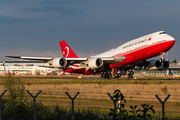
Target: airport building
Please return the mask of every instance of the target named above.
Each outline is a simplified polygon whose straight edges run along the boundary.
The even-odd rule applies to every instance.
[[[40,67],[38,66],[45,66],[46,63],[45,63],[41,61],[2,61],[0,64],[0,72],[1,76],[3,74],[10,74],[8,73],[19,75],[44,75],[51,74],[55,72],[56,72],[58,71],[54,68]]]
[[[143,70],[144,69],[140,70],[135,70],[135,75],[140,75],[144,76],[142,75],[151,76],[173,76],[171,75],[176,76],[180,76],[180,64],[175,63],[171,63],[173,64],[170,64],[169,69],[165,70],[157,70],[155,69],[151,70],[147,69]]]
[[[47,66],[47,63],[40,61],[32,61],[26,60],[22,61],[15,61],[12,60],[8,61],[2,61],[0,64],[0,75],[11,73],[17,75],[47,75],[54,74],[58,75],[62,73],[62,70],[56,69],[57,68],[40,67],[38,66]],[[138,70],[140,69],[135,69],[134,73],[135,75],[148,76],[172,76],[172,75],[176,76],[180,76],[180,64],[170,64],[169,69],[167,70],[154,70],[144,69]]]

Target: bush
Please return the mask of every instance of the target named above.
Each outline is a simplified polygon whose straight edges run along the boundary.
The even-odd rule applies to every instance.
[[[138,110],[137,107],[138,106],[130,106],[131,110],[129,112],[132,114],[129,114],[127,110],[124,109],[126,101],[124,96],[121,92],[120,90],[115,90],[113,95],[113,99],[117,101],[115,102],[119,101],[117,99],[120,94],[121,94],[121,96],[119,100],[121,101],[120,106],[116,107],[116,110],[120,111],[116,114],[115,115],[115,111],[114,109],[110,109],[110,111],[108,115],[114,119],[131,120],[147,120],[151,119],[152,120],[152,118],[151,114],[148,114],[149,110],[150,111],[154,112],[152,113],[155,114],[155,112],[153,108],[153,105],[151,106],[147,104],[143,104],[140,106],[144,109],[139,108]],[[123,102],[124,100],[124,104]]]
[[[5,78],[4,79],[4,83],[5,87],[9,93],[8,97],[6,99],[2,99],[2,119],[7,120],[12,120],[16,119],[23,120],[31,120],[34,118],[34,114],[33,105],[34,105],[32,101],[31,102],[27,101],[26,97],[28,97],[25,94],[26,92],[24,84],[17,78],[16,78],[13,76],[9,76]],[[71,112],[66,109],[59,107],[58,105],[54,107],[54,109],[49,110],[47,107],[40,103],[36,103],[36,119],[39,120],[68,120],[72,119],[72,112]],[[93,113],[93,110],[88,109],[86,112],[85,108],[83,111],[78,110],[80,111],[74,113],[74,116],[75,120],[82,120],[86,119],[86,120],[90,119],[99,120],[109,120],[108,116],[104,115],[100,115],[97,113]]]
[[[16,78],[13,76],[9,75],[9,76],[4,78],[3,83],[4,81],[4,85],[6,89],[9,93],[9,97],[8,95],[9,99],[8,100],[12,102],[17,102],[15,101],[22,102],[25,98],[25,94],[26,90],[25,92],[25,87],[23,83],[17,78]]]

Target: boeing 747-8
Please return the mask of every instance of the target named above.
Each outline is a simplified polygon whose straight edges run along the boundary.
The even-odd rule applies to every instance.
[[[7,56],[5,57],[33,60],[40,60],[48,62],[49,66],[49,67],[62,68],[67,72],[81,73],[88,74],[92,74],[101,73],[101,77],[106,78],[108,78],[113,75],[118,79],[121,75],[121,70],[125,70],[129,72],[127,72],[127,76],[128,78],[132,78],[134,73],[134,67],[137,66],[141,69],[142,67],[147,68],[164,69],[168,69],[169,65],[169,63],[163,59],[146,61],[148,60],[145,59],[147,59],[161,55],[162,55],[169,50],[173,46],[175,42],[174,38],[163,31],[160,31],[135,39],[123,44],[116,48],[109,51],[104,52],[100,54],[86,58],[79,58],[72,50],[67,44],[64,40],[59,42],[62,50],[63,57],[56,58],[42,57],[36,57],[14,56]]]

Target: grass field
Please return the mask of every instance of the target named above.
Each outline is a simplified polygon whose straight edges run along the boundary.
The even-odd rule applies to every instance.
[[[138,77],[135,79],[126,79],[124,76],[120,79],[100,79],[99,77],[83,76],[79,79],[75,76],[45,76],[46,77],[40,76],[16,76],[20,81],[24,83],[26,90],[28,90],[35,95],[42,89],[42,93],[37,97],[37,101],[39,101],[47,106],[54,106],[58,104],[59,106],[69,108],[71,107],[71,101],[65,93],[68,92],[73,98],[77,92],[81,92],[80,93],[75,100],[75,109],[79,108],[81,109],[85,108],[89,108],[97,110],[97,109],[101,112],[108,113],[110,108],[113,108],[113,102],[106,93],[113,95],[114,90],[119,89],[123,94],[127,100],[125,109],[130,111],[130,105],[135,106],[133,105],[138,105],[146,103],[147,104],[154,105],[154,110],[155,108],[156,113],[153,117],[157,117],[161,116],[161,112],[162,108],[161,105],[155,96],[158,95],[163,102],[169,93],[171,96],[167,101],[165,105],[165,110],[166,114],[165,115],[170,118],[175,118],[180,119],[180,82],[179,78],[165,77],[166,78],[157,77],[159,78],[153,77]],[[0,76],[0,89],[2,92],[5,90],[4,85],[5,76]],[[33,98],[28,97],[29,100]]]

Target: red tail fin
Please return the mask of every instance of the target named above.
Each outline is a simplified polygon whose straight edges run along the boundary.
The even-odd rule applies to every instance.
[[[63,40],[59,42],[61,48],[62,54],[64,58],[78,58],[78,57],[74,52],[64,40]]]

